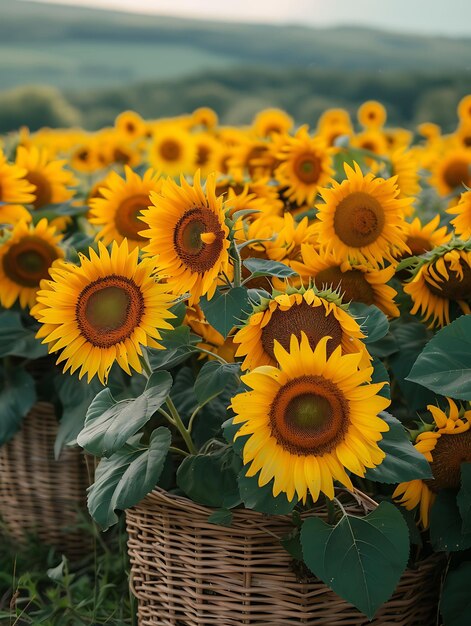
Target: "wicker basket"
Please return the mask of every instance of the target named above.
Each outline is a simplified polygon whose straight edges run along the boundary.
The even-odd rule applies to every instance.
[[[92,548],[92,536],[73,528],[82,518],[86,509],[86,489],[92,481],[83,454],[78,448],[67,448],[62,450],[59,460],[54,459],[54,443],[58,427],[53,405],[46,402],[37,402],[24,420],[22,429],[10,442],[0,448],[0,515],[3,519],[6,534],[14,541],[25,544],[29,536],[37,535],[41,541],[52,546],[72,559],[83,557],[84,553]]]
[[[239,626],[243,625],[260,626],[304,625],[333,626],[398,624],[404,626],[425,626],[436,622],[441,557],[433,556],[422,561],[418,567],[405,572],[393,597],[380,610],[372,623],[351,605],[341,599],[319,580],[311,578],[300,579],[293,570],[293,560],[277,540],[292,530],[290,518],[283,516],[265,516],[249,510],[235,510],[231,527],[218,526],[207,522],[211,511],[186,499],[156,489],[137,506],[126,512],[129,537],[128,546],[131,563],[131,588],[138,601],[139,626]]]

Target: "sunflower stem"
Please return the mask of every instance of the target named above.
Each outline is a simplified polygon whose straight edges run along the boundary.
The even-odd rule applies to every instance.
[[[152,371],[148,358],[147,352],[145,351],[144,350],[142,356],[140,356],[140,360],[143,368],[143,373],[146,377],[148,379],[150,378],[153,372]]]
[[[171,446],[169,449],[169,451],[173,452],[173,453],[181,455],[185,457],[190,456],[189,453],[177,447]]]
[[[233,288],[240,287],[242,282],[242,262],[240,252],[237,245],[234,240],[232,245],[233,251],[234,269]]]
[[[208,350],[207,350],[200,347],[197,348],[199,352],[207,354],[211,356],[217,360],[223,365],[228,363],[224,358]]]
[[[160,413],[171,425],[176,426],[174,419],[164,410],[164,409],[160,408],[158,409],[158,413]]]
[[[197,450],[189,432],[185,426],[179,414],[177,409],[169,395],[166,400],[166,404],[169,410],[176,427],[182,436],[189,451],[191,455],[196,455],[198,451]]]
[[[326,496],[325,495],[325,500],[327,511],[327,520],[330,525],[333,525],[335,521],[335,509],[333,501],[331,500]]]

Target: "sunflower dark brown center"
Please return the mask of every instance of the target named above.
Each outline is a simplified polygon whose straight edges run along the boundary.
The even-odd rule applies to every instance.
[[[269,414],[272,434],[280,445],[293,454],[302,455],[321,455],[329,452],[335,448],[344,438],[350,423],[348,402],[340,389],[331,381],[321,376],[303,376],[292,380],[281,387],[271,404]]]
[[[25,178],[36,187],[34,192],[35,196],[34,202],[32,203],[35,209],[51,204],[53,195],[52,185],[42,173],[35,171],[31,171],[26,174]]]
[[[368,151],[376,153],[378,151],[377,148],[376,144],[370,141],[364,141],[361,146],[364,150],[368,150]]]
[[[428,289],[436,296],[450,300],[467,300],[471,299],[471,267],[462,259],[460,263],[463,274],[461,280],[457,273],[450,269],[450,264],[445,261],[445,266],[447,270],[449,278],[447,279],[443,278],[443,282],[436,283],[440,285],[440,289],[427,281]]]
[[[47,242],[40,238],[33,235],[22,238],[19,242],[12,245],[3,257],[3,268],[7,277],[18,285],[31,288],[38,287],[41,280],[49,278],[48,270],[52,264],[58,257],[56,249]]]
[[[430,466],[435,480],[428,480],[424,481],[434,493],[442,489],[458,489],[460,485],[460,476],[461,464],[467,462],[471,462],[471,430],[454,435],[443,435],[438,439],[432,454],[433,461]]]
[[[409,236],[406,241],[407,246],[411,249],[411,255],[420,255],[426,252],[432,250],[433,246],[429,240],[423,237],[417,236]]]
[[[355,269],[342,272],[340,267],[330,267],[319,272],[315,277],[315,283],[320,289],[324,286],[331,287],[336,290],[340,285],[340,291],[343,296],[343,302],[353,301],[360,302],[370,305],[374,303],[375,295],[373,288],[368,282],[363,272],[359,270]]]
[[[174,244],[175,250],[182,262],[194,272],[202,273],[211,269],[217,262],[223,249],[224,233],[217,217],[214,212],[204,207],[198,207],[186,212],[177,223],[174,230]],[[216,236],[212,243],[205,243],[200,236],[204,233],[212,233]]]
[[[363,192],[353,192],[340,201],[335,211],[334,220],[334,229],[336,234],[346,245],[357,248],[369,245],[376,241],[381,234],[385,223],[385,218],[383,209],[381,205],[375,198],[368,194]]]
[[[145,238],[138,234],[144,229],[144,224],[138,218],[142,210],[146,209],[149,205],[149,198],[144,194],[140,194],[125,199],[119,206],[115,215],[115,224],[118,231],[122,236],[135,241],[145,241]]]
[[[211,151],[209,147],[205,145],[200,144],[197,148],[197,152],[196,163],[197,166],[205,166],[208,161]]]
[[[302,182],[306,184],[314,184],[318,182],[321,171],[321,162],[317,155],[310,153],[300,155],[295,161],[293,167],[296,177]]]
[[[119,343],[130,337],[133,332],[140,324],[145,308],[144,298],[138,285],[132,280],[126,277],[114,275],[110,275],[96,280],[85,287],[79,295],[76,306],[76,319],[81,333],[90,344],[102,348],[108,348]]]
[[[125,164],[129,163],[131,159],[130,154],[125,151],[121,148],[118,147],[114,149],[113,154],[113,159],[115,163]]]
[[[159,147],[159,152],[162,158],[167,161],[175,161],[179,159],[181,154],[181,148],[180,144],[176,141],[171,139],[167,139],[161,143]]]
[[[456,160],[450,162],[445,168],[443,172],[443,179],[446,185],[452,190],[463,185],[463,183],[468,184],[470,181],[470,162],[463,160]]]
[[[327,345],[327,351],[328,357],[337,346],[341,344],[343,334],[341,325],[332,312],[327,315],[324,306],[312,307],[303,300],[301,304],[295,304],[289,309],[285,311],[278,308],[273,311],[269,322],[263,328],[261,332],[261,342],[264,350],[271,358],[275,360],[274,347],[274,341],[277,340],[285,349],[289,349],[291,336],[293,334],[300,339],[303,331],[306,335],[313,350],[324,336],[328,336],[332,338]]]

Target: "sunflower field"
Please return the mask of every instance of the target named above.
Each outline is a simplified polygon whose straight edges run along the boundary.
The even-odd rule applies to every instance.
[[[223,126],[209,107],[176,118],[145,120],[131,110],[119,114],[113,126],[91,133],[76,129],[21,129],[0,139],[0,507],[2,543],[14,554],[15,576],[1,570],[9,560],[0,556],[0,621],[4,624],[186,626],[369,624],[466,626],[469,622],[469,585],[471,565],[471,94],[458,102],[456,131],[446,135],[433,122],[411,129],[388,127],[386,109],[376,100],[362,103],[354,121],[345,109],[326,109],[315,128],[297,124],[281,109],[263,109],[246,128]],[[35,537],[56,550],[47,556],[49,584],[30,574]]]

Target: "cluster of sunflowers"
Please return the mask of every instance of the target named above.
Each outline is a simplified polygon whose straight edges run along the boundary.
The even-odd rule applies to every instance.
[[[0,335],[21,327],[22,341],[31,332],[57,356],[56,366],[45,360],[57,377],[59,363],[79,384],[100,382],[85,421],[74,428],[80,445],[102,459],[89,497],[90,511],[105,528],[116,519],[114,511],[137,503],[165,476],[163,485],[211,506],[231,508],[245,502],[241,491],[229,506],[221,493],[206,490],[208,471],[224,473],[224,482],[246,480],[266,498],[282,499],[288,509],[314,505],[322,495],[335,502],[337,488],[402,503],[407,510],[417,510],[420,528],[427,529],[433,503],[442,490],[460,490],[461,464],[471,462],[471,410],[465,400],[471,400],[469,386],[451,398],[406,378],[412,366],[433,338],[471,314],[471,129],[471,95],[459,102],[457,130],[445,136],[435,124],[422,124],[414,131],[386,127],[386,110],[377,102],[366,102],[359,108],[357,129],[346,110],[326,110],[315,129],[295,128],[291,117],[280,110],[264,110],[245,128],[219,126],[216,113],[206,108],[176,119],[146,121],[130,110],[118,116],[114,126],[91,134],[80,130],[21,131],[5,138],[0,158],[0,304]],[[147,480],[124,490],[122,481],[109,491],[109,471],[125,473],[140,455],[150,453]],[[162,473],[167,454],[175,460],[176,474]],[[2,355],[29,357],[12,344]],[[116,381],[116,370],[134,376]],[[200,458],[212,458],[211,471]],[[388,406],[401,422],[384,412]]]

